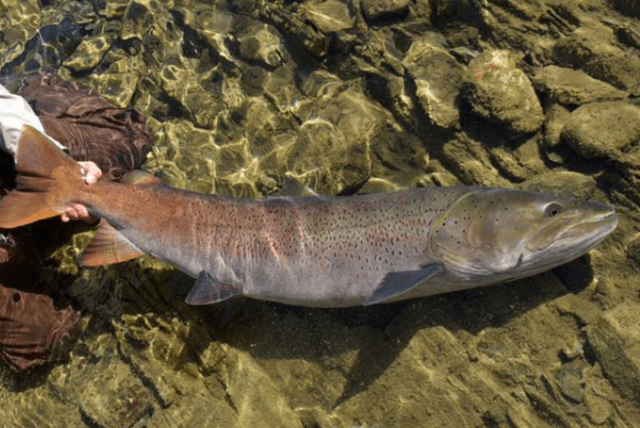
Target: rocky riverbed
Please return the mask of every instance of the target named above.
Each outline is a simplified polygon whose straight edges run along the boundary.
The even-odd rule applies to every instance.
[[[47,70],[94,89],[118,106],[144,115],[154,143],[145,166],[173,186],[203,192],[261,198],[276,192],[288,175],[322,194],[370,193],[423,186],[476,185],[516,187],[594,199],[615,205],[621,218],[618,229],[589,255],[550,272],[513,283],[377,307],[333,310],[308,309],[248,300],[204,308],[188,307],[182,300],[192,281],[150,257],[106,268],[78,269],[76,259],[91,233],[79,233],[53,256],[39,281],[63,285],[54,298],[82,312],[82,333],[66,358],[23,373],[0,366],[0,425],[10,427],[410,427],[640,427],[640,214],[640,8],[632,1],[483,0],[165,1],[111,1],[3,0],[0,4],[0,81],[15,92],[28,77]]]

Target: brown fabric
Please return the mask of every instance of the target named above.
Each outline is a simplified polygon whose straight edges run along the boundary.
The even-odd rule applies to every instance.
[[[42,258],[40,250],[31,233],[25,228],[20,228],[10,232],[0,230],[0,232],[4,232],[0,237],[0,284],[25,291],[33,292],[40,291],[35,288],[39,273]]]
[[[45,74],[29,81],[28,85],[20,91],[20,95],[30,102],[39,118],[47,134],[67,147],[70,151],[70,155],[77,161],[94,161],[103,171],[105,180],[119,180],[127,172],[141,166],[151,148],[151,138],[146,129],[146,119],[132,110],[120,109],[90,89],[65,80],[53,74]]]
[[[10,364],[20,369],[25,369],[49,360],[54,350],[63,348],[63,342],[71,343],[79,330],[79,315],[70,307],[60,311],[56,310],[50,297],[38,294],[26,293],[15,289],[0,287],[0,353]]]
[[[59,245],[74,225],[64,225],[57,219],[52,220],[8,231],[0,230],[0,353],[8,363],[19,369],[25,369],[48,361],[54,353],[67,351],[63,343],[70,343],[79,329],[79,316],[69,307],[61,311],[56,310],[50,297],[25,291],[33,291],[41,270],[42,260],[47,254],[47,249]],[[117,108],[91,90],[49,74],[31,80],[20,94],[30,102],[48,134],[70,149],[71,156],[78,161],[92,160],[103,170],[103,179],[117,180],[127,172],[141,165],[150,149],[151,140],[145,126],[145,119],[132,111]],[[0,157],[0,165],[7,176],[0,175],[0,198],[12,185],[13,160]]]

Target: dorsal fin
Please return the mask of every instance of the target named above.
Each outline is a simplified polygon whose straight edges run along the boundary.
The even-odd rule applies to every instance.
[[[282,187],[276,192],[270,196],[275,197],[291,197],[314,196],[319,196],[309,188],[305,186],[297,180],[285,174]]]
[[[122,182],[125,183],[130,183],[136,185],[162,185],[163,183],[161,179],[148,172],[140,170],[133,170],[128,173],[123,177]]]
[[[144,254],[144,253],[121,234],[110,224],[106,220],[101,219],[99,228],[94,238],[87,246],[84,250],[79,260],[79,264],[83,266],[99,266],[117,263],[133,259]]]

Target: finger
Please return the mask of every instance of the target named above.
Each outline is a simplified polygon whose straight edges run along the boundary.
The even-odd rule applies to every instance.
[[[73,207],[74,210],[77,215],[77,218],[85,219],[89,217],[89,215],[88,211],[84,205],[79,204],[75,204]]]
[[[68,222],[72,220],[76,220],[78,217],[78,215],[74,208],[70,207],[67,207],[61,217],[62,221],[64,222]]]
[[[78,162],[83,167],[84,171],[84,177],[87,184],[92,184],[99,180],[102,176],[102,172],[100,168],[93,162]]]
[[[96,178],[96,180],[100,179],[102,176],[102,171],[95,163],[91,162],[90,169],[92,172],[92,176],[93,174]]]

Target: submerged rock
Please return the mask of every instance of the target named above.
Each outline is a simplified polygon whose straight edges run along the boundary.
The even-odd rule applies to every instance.
[[[587,158],[594,158],[605,157],[617,153],[640,140],[640,108],[628,103],[611,101],[613,102],[592,103],[584,105],[572,112],[562,130],[562,139],[568,143],[580,156]]]
[[[538,175],[520,184],[519,187],[526,190],[552,194],[561,194],[569,192],[570,195],[580,199],[590,199],[596,191],[596,182],[593,177],[576,172],[568,171],[555,171],[553,170],[548,172]]]
[[[591,77],[582,71],[551,65],[538,70],[532,81],[535,88],[546,95],[551,100],[564,105],[580,105],[595,102],[618,100],[623,99],[628,97],[628,93],[620,90],[607,83]]]
[[[274,67],[281,65],[286,51],[278,34],[271,29],[271,27],[265,26],[258,26],[239,39],[240,46],[239,50],[242,58],[252,61],[257,61],[267,66]]]
[[[591,29],[579,29],[558,41],[553,48],[553,57],[559,65],[576,69],[582,69],[591,76],[609,83],[619,89],[628,91],[636,95],[640,92],[640,57],[634,51],[626,52],[617,46],[611,30],[600,26],[597,30]]]
[[[397,18],[402,17],[408,13],[410,0],[362,0],[360,4],[361,4],[363,14],[366,19],[373,22],[385,19],[386,18]]]
[[[414,80],[416,88],[416,94],[425,113],[436,125],[445,128],[451,128],[458,125],[460,115],[457,103],[459,92],[462,86],[462,77],[465,69],[445,50],[434,46],[424,41],[419,40],[412,43],[402,63]]]
[[[352,28],[355,24],[355,20],[351,13],[347,4],[339,0],[327,0],[325,1],[314,1],[302,3],[301,14],[308,19],[321,31],[328,33],[343,31]]]
[[[469,65],[465,77],[463,89],[463,95],[473,112],[477,115],[491,123],[503,126],[512,138],[537,131],[541,127],[544,118],[542,108],[531,83],[525,74],[517,68],[512,54],[507,51],[492,51],[483,53],[474,58]]]
[[[640,358],[637,351],[640,346],[640,335],[636,327],[640,324],[640,315],[635,304],[626,302],[605,313],[586,331],[589,344],[601,364],[606,375],[616,387],[622,395],[633,397],[635,401],[640,400]]]

